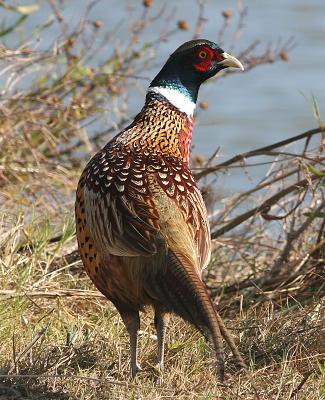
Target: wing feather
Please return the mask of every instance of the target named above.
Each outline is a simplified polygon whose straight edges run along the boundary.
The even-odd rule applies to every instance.
[[[103,255],[134,256],[155,254],[156,246],[154,238],[159,230],[156,213],[151,203],[146,181],[144,168],[131,168],[133,160],[132,155],[119,152],[115,149],[108,146],[99,153],[93,157],[86,167],[79,183],[83,191],[86,220],[94,240]]]

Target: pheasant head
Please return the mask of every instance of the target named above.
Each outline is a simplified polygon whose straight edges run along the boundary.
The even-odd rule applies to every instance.
[[[185,112],[188,116],[193,114],[198,95],[199,88],[202,83],[224,69],[230,67],[244,69],[240,61],[223,50],[216,44],[208,40],[200,39],[187,42],[180,46],[169,58],[161,70],[151,83],[148,92],[158,93],[162,95],[181,111]]]

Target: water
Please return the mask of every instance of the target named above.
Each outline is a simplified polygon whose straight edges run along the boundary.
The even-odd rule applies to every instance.
[[[279,39],[285,40],[293,35],[298,46],[290,53],[290,62],[280,62],[270,65],[260,66],[246,73],[239,72],[228,77],[203,86],[200,93],[200,100],[208,100],[210,105],[209,110],[199,113],[194,138],[195,151],[208,157],[216,147],[221,146],[220,161],[239,153],[283,139],[316,126],[316,122],[312,112],[311,95],[315,96],[323,113],[325,101],[325,0],[248,0],[248,13],[238,46],[232,54],[236,55],[256,39],[261,40],[260,52],[270,42],[277,43]],[[93,8],[89,17],[94,20],[101,19],[107,28],[118,25],[114,40],[125,44],[129,35],[126,9],[128,2],[119,0],[109,0],[100,2]],[[235,12],[234,19],[238,19],[236,12],[236,0],[218,1],[209,0],[204,15],[208,20],[201,36],[216,41],[218,32],[223,20],[221,13],[223,9],[231,9]],[[171,11],[176,16],[174,20],[186,19],[193,28],[198,12],[196,0],[165,1],[155,1],[150,13],[155,14],[161,6],[165,4],[167,16]],[[171,52],[181,43],[191,38],[191,31],[179,31],[167,42],[160,46],[155,68],[145,74],[151,79]],[[66,1],[62,7],[62,12],[71,25],[76,25],[88,1]],[[235,170],[223,183],[227,190],[234,191],[243,190],[252,183],[241,171]],[[33,14],[26,22],[31,31],[51,14],[51,10],[47,2],[43,2],[39,11]],[[143,95],[135,90],[131,97],[129,112],[133,116],[143,104]],[[162,19],[148,30],[143,40],[147,40],[167,23]],[[45,47],[52,41],[55,25],[42,36],[40,45]],[[15,20],[18,16],[0,10],[7,23]],[[227,51],[232,40],[233,26],[222,47]],[[140,15],[142,10],[141,1],[130,2]],[[264,172],[263,168],[251,172],[255,177]],[[14,4],[29,4],[34,2],[21,2]],[[147,82],[139,82],[143,87],[147,86]]]

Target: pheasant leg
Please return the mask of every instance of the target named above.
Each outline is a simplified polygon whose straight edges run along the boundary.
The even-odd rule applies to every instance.
[[[138,334],[140,326],[140,321],[139,312],[135,311],[122,312],[120,311],[121,316],[129,334],[130,342],[130,354],[131,374],[132,378],[135,378],[138,372],[142,370],[138,363],[137,358],[137,354]]]
[[[164,356],[165,338],[166,330],[169,320],[169,314],[161,310],[156,308],[155,311],[154,323],[157,334],[157,368],[162,371],[163,371],[164,365]]]

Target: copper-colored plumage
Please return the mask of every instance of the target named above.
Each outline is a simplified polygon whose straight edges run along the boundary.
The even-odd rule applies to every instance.
[[[201,278],[201,272],[207,265],[210,255],[210,230],[205,206],[200,192],[189,169],[189,157],[194,119],[174,106],[164,97],[154,93],[148,93],[145,106],[131,125],[118,135],[90,160],[81,177],[77,188],[76,211],[77,235],[80,254],[88,274],[96,286],[118,309],[130,335],[132,376],[138,372],[136,345],[139,326],[139,313],[147,304],[155,308],[155,323],[158,339],[158,364],[163,367],[164,338],[168,313],[173,312],[193,324],[205,334],[211,336],[217,353],[219,375],[223,378],[224,360],[221,335],[227,341],[241,365],[245,365],[231,337],[227,332],[209,297]]]

